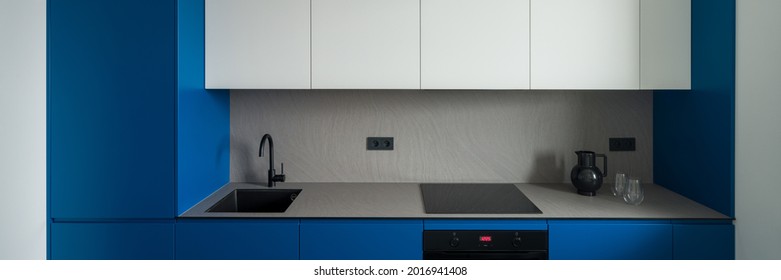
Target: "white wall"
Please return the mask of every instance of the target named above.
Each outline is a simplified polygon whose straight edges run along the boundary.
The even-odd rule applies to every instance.
[[[737,38],[736,129],[736,259],[781,259],[781,181],[779,175],[781,164],[781,34],[781,0],[737,0]]]
[[[0,259],[45,259],[46,255],[46,77],[46,47],[46,0],[0,0]]]

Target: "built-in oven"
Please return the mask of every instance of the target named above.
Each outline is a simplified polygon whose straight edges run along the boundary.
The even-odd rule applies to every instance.
[[[432,260],[543,260],[548,259],[548,231],[542,230],[425,230],[423,236],[423,259]]]

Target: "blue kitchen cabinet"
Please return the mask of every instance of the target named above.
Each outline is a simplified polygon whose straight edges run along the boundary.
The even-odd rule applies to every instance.
[[[549,259],[568,260],[613,260],[634,259],[657,260],[672,259],[673,254],[672,233],[672,226],[669,221],[658,221],[624,220],[619,221],[607,220],[549,220]]]
[[[237,260],[257,260],[280,259],[290,260],[299,258],[299,220],[282,219],[278,220],[237,220],[231,219],[209,220],[185,220],[176,221],[176,259]]]
[[[170,260],[174,258],[174,223],[170,221],[142,222],[75,222],[53,223],[50,226],[50,259],[61,260]]]
[[[694,222],[680,223],[673,224],[673,258],[677,260],[730,260],[735,258],[734,226],[731,221],[692,221]]]
[[[422,242],[423,220],[396,219],[305,219],[300,222],[300,259],[316,260],[364,260],[368,259],[379,260],[417,260],[422,259]]]
[[[114,0],[110,1],[90,0],[50,1],[48,3],[47,31],[48,91],[49,199],[50,218],[58,219],[155,219],[175,217],[177,70],[177,0]]]
[[[228,111],[228,95],[203,91],[203,0],[48,0],[47,5],[47,106],[48,182],[47,199],[49,226],[48,259],[174,259],[174,219],[179,209],[187,209],[227,181]],[[202,151],[214,150],[218,155]],[[139,221],[167,221],[148,223]]]

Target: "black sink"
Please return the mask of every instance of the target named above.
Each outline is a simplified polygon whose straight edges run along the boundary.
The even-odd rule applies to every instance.
[[[254,212],[259,213],[280,212],[285,212],[290,205],[301,191],[301,189],[237,189],[227,195],[206,211],[209,212]]]

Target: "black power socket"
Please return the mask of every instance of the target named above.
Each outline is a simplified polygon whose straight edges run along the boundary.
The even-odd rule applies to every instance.
[[[609,138],[609,151],[635,151],[636,149],[635,140],[634,136],[630,138]]]
[[[392,137],[367,137],[366,148],[368,150],[394,150],[394,138]]]

